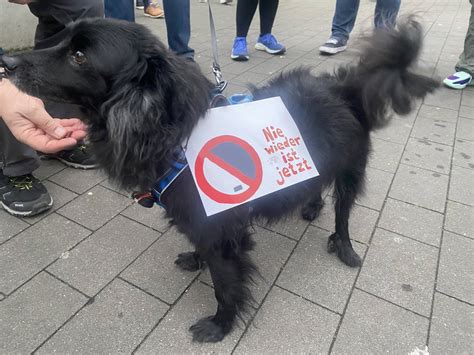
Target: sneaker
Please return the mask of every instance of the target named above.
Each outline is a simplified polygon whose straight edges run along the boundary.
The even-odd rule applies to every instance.
[[[263,35],[259,36],[259,37],[255,46],[255,49],[265,51],[270,54],[276,55],[277,54],[281,54],[285,52],[286,50],[284,46],[276,40],[276,38],[270,33]]]
[[[151,2],[149,6],[144,9],[144,15],[148,17],[155,18],[164,18],[164,14],[165,16],[163,9],[161,9],[161,7],[155,3]]]
[[[232,3],[233,0],[220,0],[220,4],[229,5],[231,3]]]
[[[95,159],[90,152],[89,147],[84,144],[76,146],[73,150],[65,150],[60,152],[53,155],[43,155],[42,158],[51,159],[56,159],[60,161],[66,165],[73,168],[82,169],[93,169],[99,167]]]
[[[15,177],[10,177],[3,175],[3,173],[0,169],[0,203],[7,212],[16,216],[34,216],[51,208],[53,203],[53,199],[41,182],[31,174]]]
[[[247,61],[249,58],[247,47],[247,44],[246,37],[236,37],[234,41],[231,56],[232,59],[236,61]]]
[[[459,71],[449,76],[443,80],[443,83],[447,86],[454,89],[464,89],[466,86],[474,84],[472,77],[469,73],[461,71]]]
[[[346,50],[347,46],[346,44],[347,42],[337,38],[331,37],[325,44],[318,48],[321,53],[330,54],[336,54],[345,50]]]
[[[136,9],[138,9],[143,10],[144,8],[144,4],[143,0],[137,0],[136,3]]]

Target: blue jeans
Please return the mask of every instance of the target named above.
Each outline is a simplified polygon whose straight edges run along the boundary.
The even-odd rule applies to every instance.
[[[194,50],[188,46],[190,38],[191,25],[190,24],[190,0],[163,0],[163,5],[165,13],[165,17],[169,48],[177,54],[193,60],[194,54]]]
[[[134,4],[134,0],[105,0],[105,17],[118,19],[125,20],[133,22],[135,21]]]
[[[343,41],[347,41],[355,23],[359,6],[360,0],[337,0],[335,13],[333,18],[332,29],[332,37],[336,38]],[[392,27],[394,26],[399,9],[401,0],[377,0],[375,10],[374,23],[376,28],[387,26]]]

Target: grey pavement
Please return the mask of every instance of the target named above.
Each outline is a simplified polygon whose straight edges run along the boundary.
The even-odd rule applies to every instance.
[[[326,196],[327,206],[318,220],[310,224],[296,216],[269,226],[255,227],[257,247],[253,253],[264,277],[254,288],[255,308],[220,344],[193,344],[188,328],[198,319],[214,313],[216,305],[208,272],[188,273],[178,270],[173,263],[176,254],[191,248],[184,237],[168,226],[159,207],[149,210],[135,205],[128,195],[114,188],[101,172],[72,170],[55,161],[44,161],[37,174],[45,183],[55,199],[54,210],[31,219],[17,219],[0,210],[0,353],[76,353],[91,354],[114,353],[323,353],[344,354],[383,353],[406,354],[427,348],[430,354],[474,354],[474,86],[461,91],[442,89],[420,102],[414,113],[406,117],[395,117],[389,126],[373,134],[374,150],[369,163],[366,195],[359,199],[350,219],[350,229],[355,248],[364,259],[361,269],[349,269],[325,251],[326,241],[334,227],[330,193]],[[331,0],[281,0],[274,33],[289,49],[284,56],[272,56],[253,50],[253,44],[258,32],[258,15],[249,34],[250,60],[245,63],[231,62],[229,54],[235,30],[235,4],[223,7],[213,0],[223,74],[230,82],[227,94],[245,91],[246,83],[260,84],[281,71],[301,65],[312,65],[315,73],[330,71],[334,66],[352,61],[357,57],[357,35],[371,29],[374,1],[362,0],[355,31],[347,51],[333,57],[320,56],[317,49],[328,37],[335,2]],[[461,51],[470,13],[468,0],[402,0],[401,13],[418,13],[425,29],[425,45],[420,69],[442,78],[451,73]],[[206,4],[192,0],[192,45],[196,50],[196,60],[210,78],[211,47]],[[150,19],[137,12],[137,20],[165,40],[164,21]]]

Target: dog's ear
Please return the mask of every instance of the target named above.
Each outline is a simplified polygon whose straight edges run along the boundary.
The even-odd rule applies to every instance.
[[[107,172],[120,187],[127,189],[137,188],[148,189],[152,186],[167,167],[174,152],[189,136],[198,119],[204,115],[207,109],[212,85],[202,74],[196,65],[167,52],[161,52],[154,56],[145,58],[134,68],[136,72],[132,78],[128,77],[112,89],[112,95],[102,106],[101,111],[106,123],[109,163],[105,162]],[[126,76],[133,75],[127,72]]]

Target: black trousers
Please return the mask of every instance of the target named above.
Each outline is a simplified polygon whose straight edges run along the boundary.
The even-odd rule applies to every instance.
[[[35,49],[47,48],[56,45],[64,38],[66,25],[73,21],[88,17],[103,17],[104,13],[104,7],[103,0],[39,0],[29,5],[31,11],[38,19],[38,23],[35,35]],[[4,175],[11,176],[18,176],[31,173],[39,166],[39,159],[37,153],[28,146],[16,140],[1,119],[0,121],[0,162]],[[45,102],[46,109],[53,117],[60,118],[76,117],[81,118],[82,112],[78,106],[51,102]]]

